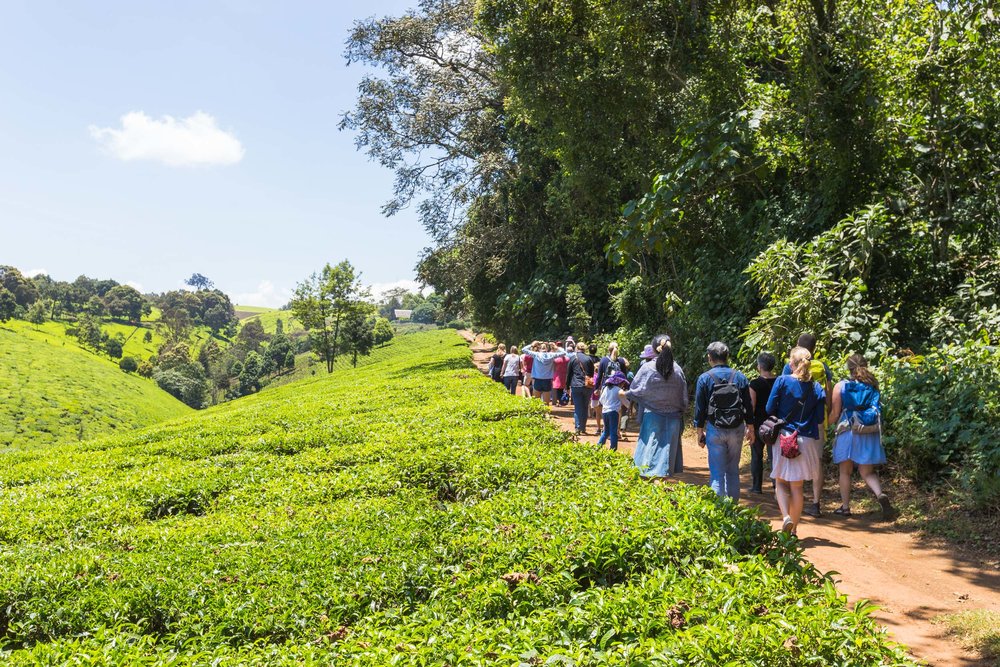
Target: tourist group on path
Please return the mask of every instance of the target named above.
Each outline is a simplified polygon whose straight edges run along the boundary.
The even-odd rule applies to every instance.
[[[796,535],[802,513],[820,518],[826,426],[835,424],[831,459],[839,467],[840,506],[833,514],[850,517],[851,480],[855,466],[879,503],[886,519],[893,511],[888,497],[882,490],[875,466],[887,462],[881,440],[880,395],[877,381],[863,356],[854,354],[847,361],[849,377],[835,384],[829,366],[814,357],[816,337],[803,333],[792,350],[780,377],[774,373],[778,362],[773,354],[764,351],[757,357],[757,376],[752,380],[729,366],[729,349],[723,342],[712,342],[705,352],[709,369],[700,375],[695,385],[693,422],[699,446],[707,449],[710,486],[719,496],[740,500],[740,461],[744,443],[750,444],[751,493],[762,494],[766,460],[783,520],[782,531]],[[633,461],[643,477],[657,482],[683,471],[681,437],[690,403],[684,370],[675,362],[669,335],[656,335],[640,354],[640,364],[634,373],[614,342],[599,359],[597,345],[578,344],[570,337],[563,343],[535,341],[521,349],[499,345],[489,364],[488,373],[511,393],[537,397],[548,405],[573,404],[576,433],[585,433],[590,415],[596,418],[600,444],[616,450],[620,433],[633,410],[640,426]],[[811,482],[811,502],[805,502],[805,482]]]

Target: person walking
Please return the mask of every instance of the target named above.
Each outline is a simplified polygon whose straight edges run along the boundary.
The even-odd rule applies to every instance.
[[[767,415],[784,419],[783,433],[773,447],[771,477],[776,480],[775,491],[776,499],[783,516],[782,531],[796,535],[804,504],[804,481],[812,478],[817,464],[819,432],[824,418],[826,395],[822,385],[813,380],[810,368],[813,356],[806,348],[796,347],[790,353],[789,364],[793,374],[777,377],[766,405]],[[783,450],[783,440],[791,445]]]
[[[641,366],[652,362],[657,356],[652,345],[647,344],[640,354],[640,369]],[[641,426],[644,410],[644,408],[641,402],[636,401],[632,403],[635,407],[635,421]],[[631,382],[634,382],[634,376]]]
[[[602,418],[601,407],[599,403],[599,397],[600,381],[599,372],[600,358],[597,356],[599,347],[596,343],[591,343],[588,348],[589,355],[595,363],[595,372],[593,378],[593,389],[590,402],[590,410],[595,419],[596,427],[599,433],[602,429]]]
[[[521,363],[521,368],[523,377],[522,388],[522,395],[526,398],[532,397],[532,368],[534,360],[528,353],[531,350],[539,351],[537,347],[522,346]]]
[[[832,374],[827,364],[815,356],[817,341],[816,336],[810,333],[804,333],[797,339],[797,346],[805,348],[812,357],[810,364],[810,374],[813,380],[819,383],[823,387],[826,397],[824,409],[824,418],[820,425],[819,436],[813,445],[818,449],[815,459],[815,468],[812,475],[812,502],[804,507],[803,513],[818,519],[822,515],[821,506],[823,483],[824,483],[823,456],[827,423],[826,417],[830,414],[832,406]],[[782,375],[792,375],[792,367],[787,363],[783,369]]]
[[[516,394],[520,364],[520,359],[517,346],[512,345],[509,351],[505,356],[502,363],[502,381],[509,393],[513,395]]]
[[[886,456],[881,440],[881,399],[878,382],[868,366],[867,359],[855,353],[846,360],[851,379],[839,382],[834,388],[830,421],[837,425],[833,449],[833,462],[839,466],[839,481],[841,505],[834,513],[840,516],[851,516],[850,503],[851,482],[854,466],[858,466],[860,475],[879,502],[884,520],[892,518],[893,510],[889,497],[883,490],[874,466],[886,464]]]
[[[488,368],[488,375],[496,382],[501,382],[502,380],[503,362],[506,355],[506,345],[501,342],[497,348],[492,356],[491,356]]]
[[[708,449],[708,461],[711,487],[719,497],[728,497],[736,501],[740,499],[739,467],[743,440],[751,441],[754,433],[752,404],[749,394],[749,382],[743,373],[729,367],[729,349],[724,343],[716,341],[707,347],[707,358],[711,368],[701,375],[696,384],[694,425],[697,430],[699,446]]]
[[[749,392],[754,414],[754,437],[751,443],[751,493],[761,494],[764,475],[764,461],[766,450],[767,466],[769,471],[773,464],[771,450],[766,446],[759,433],[760,427],[767,418],[766,405],[776,379],[774,371],[776,364],[776,358],[771,352],[760,352],[757,358],[757,366],[758,376],[750,381]]]
[[[687,387],[682,369],[675,363],[668,335],[660,334],[652,339],[651,344],[656,357],[654,362],[643,364],[637,371],[633,382],[625,394],[627,400],[640,402],[644,406],[643,416],[633,458],[641,476],[648,479],[664,478],[683,471],[683,459],[680,445],[684,418],[689,402]]]
[[[575,431],[578,435],[586,433],[591,394],[594,390],[593,381],[595,370],[595,359],[583,351],[585,347],[582,342],[569,357],[569,361],[567,373],[567,382],[572,397]]]
[[[623,392],[629,388],[625,375],[620,371],[615,371],[606,379],[600,395],[600,403],[602,407],[603,423],[603,430],[598,441],[598,446],[603,446],[605,442],[610,442],[610,449],[616,452],[619,438],[619,420],[621,408],[630,404]]]
[[[553,375],[552,382],[553,396],[552,405],[554,406],[568,404],[568,396],[564,396],[568,389],[567,379],[568,373],[569,355],[575,352],[575,346],[572,350],[568,346],[565,348],[556,348],[566,350],[566,355],[554,359],[553,364]]]
[[[556,349],[554,344],[534,341],[528,353],[533,360],[532,369],[533,396],[542,400],[543,404],[550,404],[552,399],[552,381],[554,370],[554,360],[565,356],[565,351]]]

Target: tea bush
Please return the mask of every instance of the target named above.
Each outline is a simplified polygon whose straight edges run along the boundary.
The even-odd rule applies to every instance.
[[[470,366],[468,346],[452,331],[415,333],[377,363],[273,390],[146,430],[69,446],[3,454],[0,478],[0,659],[11,665],[498,665],[719,665],[912,665],[902,650],[888,642],[863,605],[850,610],[829,580],[803,561],[795,542],[773,532],[749,509],[718,501],[706,488],[643,484],[626,458],[574,442],[547,422],[540,403],[510,396]]]
[[[974,341],[962,345],[943,348],[928,355],[900,362],[885,372],[886,426],[886,443],[902,472],[919,483],[930,484],[951,479],[956,480],[962,497],[970,504],[980,508],[1000,508],[1000,350]]]

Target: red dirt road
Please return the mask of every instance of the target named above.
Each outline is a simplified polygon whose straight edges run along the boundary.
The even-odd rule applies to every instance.
[[[828,477],[824,492],[823,518],[804,517],[798,531],[807,558],[822,572],[834,571],[839,590],[852,601],[868,599],[878,606],[874,617],[888,629],[895,639],[910,648],[912,654],[932,665],[971,667],[984,667],[995,664],[963,649],[946,634],[944,627],[932,622],[938,615],[981,609],[1000,611],[1000,571],[996,566],[969,560],[948,547],[913,532],[904,532],[879,519],[877,514],[856,513],[846,520],[830,513],[840,504],[835,480]],[[687,429],[683,444],[685,471],[677,480],[695,484],[708,484],[707,455],[695,442],[692,429]],[[749,475],[745,472],[742,502],[759,508],[762,518],[778,529],[781,519],[773,494],[766,490],[764,495],[748,495]],[[552,408],[552,417],[562,430],[574,431],[572,406]],[[473,342],[474,363],[485,371],[492,348]],[[619,452],[631,456],[636,434],[630,427],[627,438],[619,443]],[[595,426],[592,422],[580,441],[596,444]],[[860,498],[864,492],[856,485],[853,498]],[[749,448],[745,452],[745,463],[749,460]]]

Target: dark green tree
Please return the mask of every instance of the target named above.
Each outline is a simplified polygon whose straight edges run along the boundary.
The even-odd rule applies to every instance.
[[[297,285],[291,304],[292,312],[309,332],[312,351],[326,362],[328,372],[332,372],[338,350],[342,326],[346,319],[358,312],[367,312],[371,305],[366,302],[370,295],[361,285],[360,276],[350,263],[346,260],[335,266],[326,265],[320,273],[315,273]]]
[[[374,326],[374,319],[370,314],[363,311],[354,311],[345,320],[341,339],[342,351],[352,355],[352,366],[356,367],[358,356],[367,356],[375,345]]]

